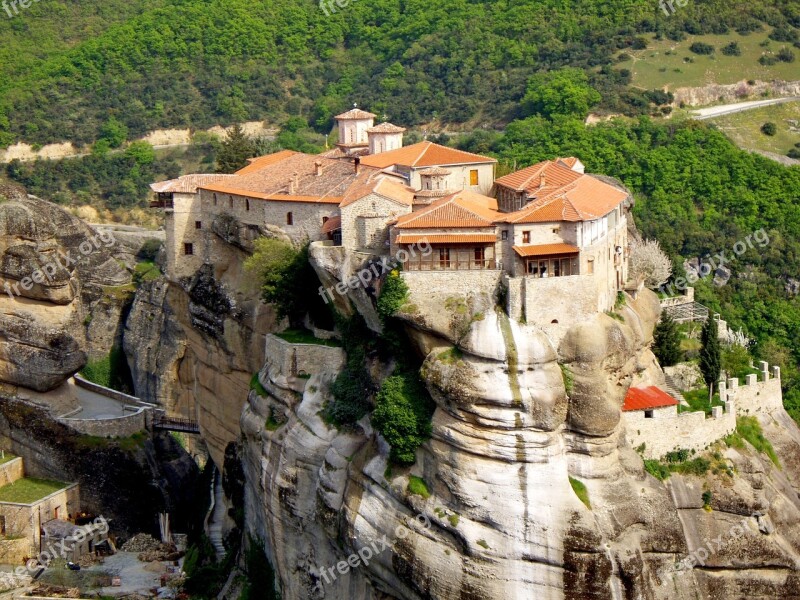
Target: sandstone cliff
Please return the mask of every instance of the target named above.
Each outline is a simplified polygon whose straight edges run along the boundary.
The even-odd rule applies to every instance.
[[[657,300],[649,291],[628,300],[615,319],[602,314],[571,329],[556,348],[538,328],[509,321],[489,293],[477,292],[463,302],[473,310],[469,320],[433,302],[416,302],[414,313],[402,314],[417,350],[426,357],[421,373],[436,403],[432,438],[419,449],[417,463],[410,469],[387,468],[388,448],[365,417],[355,429],[337,431],[320,418],[329,385],[345,360],[340,349],[324,349],[316,357],[301,346],[288,349],[274,342],[259,377],[267,396],[251,391],[240,422],[245,439],[246,509],[250,532],[266,541],[285,598],[439,599],[530,598],[694,598],[795,597],[800,553],[797,475],[800,431],[782,410],[759,418],[782,458],[782,471],[751,447],[720,449],[734,476],[710,472],[705,478],[674,475],[664,484],[646,473],[641,458],[623,442],[620,408],[629,385],[661,383],[664,377],[648,347],[658,312]],[[682,570],[674,566],[722,536],[722,545],[705,564]],[[408,493],[410,475],[425,481],[430,497]],[[570,478],[581,481],[587,489],[590,507],[583,504],[571,487]],[[338,266],[316,261],[323,277],[332,277]],[[704,508],[703,491],[712,492],[711,510]],[[300,371],[312,374],[308,380],[297,379]],[[442,352],[458,344],[458,354]]]
[[[108,339],[93,344],[87,337],[87,328],[93,322],[117,330],[124,301],[117,299],[103,303],[101,310],[95,310],[108,289],[117,289],[131,283],[131,276],[114,259],[113,238],[103,236],[56,205],[28,195],[15,188],[2,188],[0,192],[0,288],[0,379],[3,383],[43,391],[56,387],[85,364],[88,353],[107,354],[110,348]]]

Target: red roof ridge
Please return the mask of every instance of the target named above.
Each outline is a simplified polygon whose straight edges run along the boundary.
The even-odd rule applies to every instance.
[[[646,387],[630,387],[627,392],[622,407],[622,411],[648,410],[658,408],[664,408],[677,405],[678,401],[674,398],[656,386],[651,385]]]

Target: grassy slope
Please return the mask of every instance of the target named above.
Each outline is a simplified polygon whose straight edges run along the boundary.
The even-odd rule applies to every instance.
[[[714,125],[740,147],[783,154],[800,142],[800,101],[750,110],[709,120]],[[760,128],[767,121],[774,122],[778,128],[775,136],[768,136],[761,133]],[[789,121],[795,121],[793,126]]]
[[[800,80],[800,68],[797,61],[790,63],[779,62],[771,66],[761,66],[757,60],[763,53],[776,52],[783,46],[790,47],[797,56],[800,52],[789,43],[769,40],[769,47],[761,47],[760,43],[767,39],[768,31],[756,32],[745,36],[732,31],[725,35],[704,35],[688,36],[684,41],[676,42],[666,39],[654,40],[652,35],[645,36],[648,40],[648,48],[641,50],[624,50],[634,59],[619,63],[619,68],[630,69],[633,74],[632,85],[647,89],[661,88],[668,85],[671,90],[680,87],[700,87],[711,83],[729,84],[748,79],[769,81],[773,79]],[[715,47],[715,53],[709,56],[695,54],[688,49],[695,42],[704,42]],[[724,56],[720,48],[735,40],[741,48],[741,56]],[[695,61],[689,64],[683,60],[688,57]]]

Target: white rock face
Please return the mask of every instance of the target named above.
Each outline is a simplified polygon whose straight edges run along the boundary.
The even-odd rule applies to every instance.
[[[344,355],[304,368],[313,373],[301,392],[278,358],[268,359],[260,378],[270,398],[251,393],[241,420],[245,439],[248,523],[253,533],[268,541],[269,555],[279,575],[284,598],[439,599],[729,598],[738,597],[751,585],[781,596],[794,583],[799,531],[793,516],[798,508],[787,468],[772,485],[764,483],[780,473],[747,450],[731,459],[742,471],[730,489],[722,478],[675,477],[666,486],[644,472],[641,460],[620,437],[619,410],[629,383],[659,384],[663,375],[647,345],[659,311],[655,297],[646,292],[622,309],[624,323],[602,315],[573,329],[556,350],[536,328],[509,322],[502,312],[485,310],[460,340],[460,353],[442,353],[456,341],[446,318],[419,313],[407,316],[416,345],[428,352],[421,373],[437,405],[431,439],[420,448],[414,467],[387,471],[388,445],[372,432],[367,418],[354,431],[339,431],[324,424],[319,415]],[[700,571],[674,572],[673,565],[742,516],[760,510],[762,527],[783,533],[753,534],[738,541],[740,561],[721,559],[732,570],[716,574]],[[786,420],[785,451],[800,464],[800,431]],[[421,476],[431,494],[427,499],[407,492],[409,475]],[[585,484],[592,510],[584,505],[570,486],[570,476]],[[711,513],[702,508],[702,492],[710,486],[718,504]],[[282,424],[276,427],[267,424],[278,413]]]

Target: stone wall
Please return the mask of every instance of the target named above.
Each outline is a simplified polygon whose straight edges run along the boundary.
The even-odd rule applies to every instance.
[[[211,227],[210,218],[204,221],[200,203],[199,195],[195,193],[173,193],[173,208],[165,210],[166,248],[166,275],[174,281],[181,277],[190,276],[198,269],[202,261],[203,230]],[[185,243],[193,243],[193,254],[188,256],[185,252]],[[196,228],[196,222],[202,223],[200,228]]]
[[[118,417],[99,419],[59,418],[59,422],[82,434],[107,438],[122,437],[128,437],[147,428],[148,408],[139,408],[136,412]]]
[[[442,167],[452,172],[445,179],[447,188],[455,191],[468,190],[486,195],[490,193],[494,180],[495,167],[496,163],[492,163],[459,165],[445,165]],[[424,170],[429,167],[419,167],[411,170],[409,180],[409,184],[413,189],[418,190],[422,188],[421,177],[418,172]],[[470,171],[474,169],[478,169],[478,185],[474,186],[470,185]]]
[[[468,270],[464,271],[402,271],[402,276],[409,288],[409,303],[430,308],[432,303],[444,305],[446,298],[459,296],[466,297],[475,293],[483,293],[492,294],[501,279],[502,271],[498,270]]]
[[[118,391],[95,383],[87,380],[78,374],[74,374],[74,383],[78,386],[91,391],[126,404],[139,405],[141,402],[139,398]]]
[[[37,501],[29,504],[6,502],[0,502],[0,516],[4,517],[7,536],[22,536],[34,547],[39,547],[42,525],[49,520],[56,518],[66,519],[70,515],[79,512],[81,508],[78,484],[74,483],[65,486],[64,488]]]
[[[383,254],[386,250],[384,243],[388,237],[388,222],[396,217],[410,212],[411,207],[390,200],[378,194],[373,193],[341,209],[342,229],[342,245],[350,249],[370,249]],[[370,227],[366,227],[368,219]]]
[[[732,378],[720,383],[720,396],[735,401],[740,415],[754,415],[758,413],[766,414],[783,408],[780,372],[779,366],[772,366],[771,373],[768,364],[762,361],[760,365],[761,371],[760,375],[751,374],[746,377],[742,385],[739,385],[739,379]]]
[[[657,459],[662,457],[668,452],[680,449],[702,451],[716,441],[733,432],[736,427],[736,404],[732,401],[727,401],[723,412],[722,407],[714,407],[709,418],[702,412],[675,413],[670,416],[660,416],[656,418],[645,418],[645,411],[627,411],[622,413],[626,441],[635,449],[644,444],[645,448],[643,454],[647,459]]]
[[[32,540],[27,537],[20,537],[11,539],[0,539],[0,564],[21,565],[25,559],[36,555],[37,551],[36,547],[33,545]]]
[[[20,479],[24,476],[24,469],[23,460],[21,457],[17,457],[1,465],[0,466],[0,487],[14,482]]]
[[[310,376],[320,371],[321,367],[338,370],[344,366],[345,356],[343,348],[323,345],[290,343],[275,335],[269,333],[266,337],[265,355],[268,360],[259,375],[262,380],[262,384],[270,377],[279,377],[283,386],[302,392],[306,381]]]

